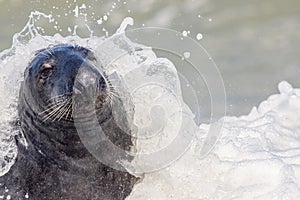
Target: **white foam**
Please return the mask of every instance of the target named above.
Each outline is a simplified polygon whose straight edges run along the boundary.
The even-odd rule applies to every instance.
[[[300,199],[300,126],[299,122],[300,116],[300,89],[293,89],[291,85],[286,82],[280,82],[279,87],[280,93],[271,96],[259,105],[257,110],[255,107],[249,115],[240,117],[225,117],[225,122],[222,131],[222,135],[214,149],[206,158],[202,159],[198,158],[199,148],[204,138],[199,137],[188,152],[179,160],[166,169],[150,174],[146,174],[142,182],[136,185],[131,195],[128,199],[132,200],[141,199]],[[207,132],[209,125],[200,125],[200,132]]]

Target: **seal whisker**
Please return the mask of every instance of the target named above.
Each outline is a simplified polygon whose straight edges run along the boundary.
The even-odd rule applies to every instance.
[[[58,107],[56,108],[54,108],[56,109],[52,111],[46,115],[42,118],[44,120],[42,121],[47,121],[49,119],[53,117],[51,116],[55,116],[55,113],[59,111],[60,108]]]
[[[108,93],[108,97],[109,97],[112,102],[113,100],[114,99],[122,99],[121,95],[118,93],[109,91]]]
[[[110,83],[109,86],[109,92],[108,93],[113,95],[117,98],[120,98],[124,96],[120,96],[122,95],[118,92],[117,91],[115,87],[116,86],[112,86]]]
[[[107,97],[105,102],[108,102],[111,107],[112,107],[113,99],[114,96],[109,93]]]
[[[62,105],[57,109],[55,113],[52,113],[54,114],[49,117],[52,118],[52,122],[56,121],[56,119],[60,114],[61,113],[63,108],[65,105],[64,103],[63,105]]]
[[[71,112],[72,110],[72,101],[70,101],[69,106],[67,110],[68,110],[65,116],[67,117],[64,117],[68,120],[71,120],[72,116]]]
[[[71,99],[68,99],[66,102],[65,106],[62,108],[62,114],[60,114],[60,116],[58,120],[59,121],[64,117],[66,117],[66,114],[70,108],[70,107],[72,104],[71,103]]]
[[[57,121],[59,121],[60,117],[63,116],[64,108],[66,105],[66,104],[61,108],[60,108],[58,112],[52,117],[52,122]]]
[[[65,102],[64,100],[64,104],[59,110],[56,114],[52,121],[57,121],[55,120],[59,121],[61,118],[62,116],[63,118],[64,112],[65,110],[68,105],[68,103],[69,99],[68,98]]]
[[[59,105],[52,111],[43,117],[43,121],[47,121],[48,119],[53,118],[54,115],[55,117],[60,110],[60,109],[66,104],[62,103]]]
[[[120,98],[120,95],[118,93],[110,91],[109,94],[109,95],[113,96],[117,98]]]
[[[47,105],[45,110],[39,113],[40,114],[42,114],[48,111],[53,109],[58,106],[64,103],[65,102],[62,101],[58,102],[54,102]]]
[[[72,99],[69,104],[68,111],[66,114],[66,119],[71,120],[72,118],[72,105],[73,107]]]
[[[60,105],[64,103],[65,102],[57,102],[59,103],[54,103],[47,105],[47,109],[46,109],[43,111],[38,114],[41,115],[49,111],[50,110],[51,110]]]

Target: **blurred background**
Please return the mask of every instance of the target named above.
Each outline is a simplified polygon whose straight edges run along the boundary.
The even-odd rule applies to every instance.
[[[188,36],[194,39],[206,48],[216,63],[224,80],[227,96],[227,115],[233,115],[237,116],[247,114],[255,106],[272,94],[277,92],[277,86],[280,81],[286,80],[295,87],[300,87],[300,0],[228,0],[224,1],[216,0],[125,0],[105,1],[95,0],[91,1],[69,0],[64,1],[58,0],[47,1],[43,0],[0,0],[0,22],[1,26],[0,37],[0,51],[11,47],[14,34],[21,31],[27,22],[31,11],[38,11],[52,15],[56,20],[50,23],[44,19],[45,35],[51,35],[59,33],[65,36],[70,35],[75,24],[84,26],[83,20],[93,29],[96,36],[108,36],[114,33],[124,18],[129,16],[135,19],[134,27],[155,26],[174,29],[180,32],[186,32]],[[78,29],[78,36],[89,37],[89,32]],[[203,98],[202,107],[209,101]]]

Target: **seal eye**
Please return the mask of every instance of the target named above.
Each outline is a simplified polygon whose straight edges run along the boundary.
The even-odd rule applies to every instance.
[[[53,71],[53,65],[49,64],[43,64],[42,68],[40,72],[40,78],[45,79],[51,76]]]

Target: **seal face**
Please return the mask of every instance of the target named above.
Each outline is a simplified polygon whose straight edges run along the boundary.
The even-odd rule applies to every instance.
[[[30,104],[34,105],[39,110],[35,110],[39,115],[43,115],[42,118],[45,121],[49,120],[54,121],[59,121],[63,119],[66,121],[72,121],[72,116],[71,107],[73,90],[81,90],[82,93],[88,86],[92,86],[99,91],[93,91],[98,95],[95,99],[98,107],[101,107],[103,103],[109,99],[109,92],[108,83],[105,79],[104,74],[100,72],[94,67],[92,62],[96,60],[91,51],[85,48],[77,46],[68,46],[65,45],[61,46],[57,46],[51,49],[43,50],[40,51],[32,62],[30,67],[25,70],[25,85],[24,89],[28,89],[24,95],[25,100]],[[80,88],[74,88],[74,84],[75,78],[80,84]]]
[[[125,199],[131,191],[134,184],[138,179],[127,172],[116,170],[104,165],[90,154],[81,142],[75,127],[73,113],[74,107],[80,110],[82,120],[88,121],[90,112],[89,108],[74,102],[74,95],[79,94],[83,96],[92,94],[92,101],[93,108],[96,112],[98,121],[106,136],[116,145],[120,148],[128,151],[133,146],[130,134],[130,127],[126,130],[119,128],[113,117],[111,105],[114,96],[114,91],[104,72],[99,71],[95,66],[97,64],[96,59],[92,52],[87,48],[65,44],[56,46],[38,51],[24,72],[24,80],[20,88],[18,112],[20,129],[24,136],[15,136],[19,152],[15,163],[7,174],[0,178],[0,195],[14,199]],[[26,144],[20,141],[25,140]]]

